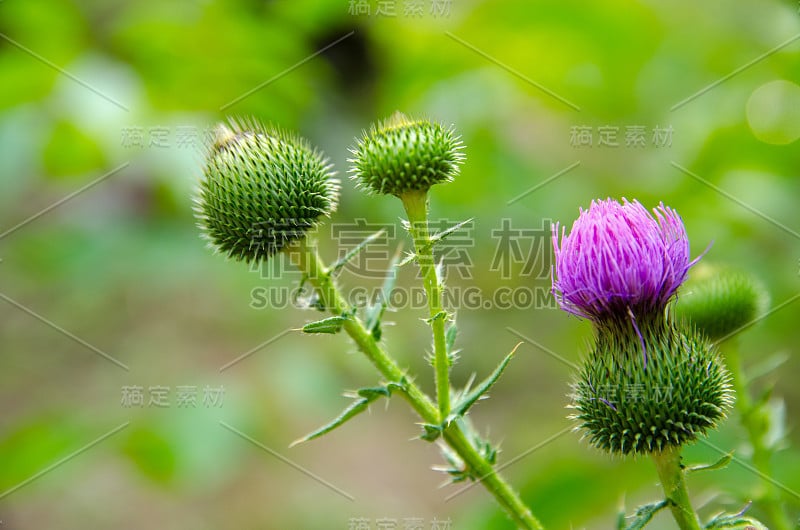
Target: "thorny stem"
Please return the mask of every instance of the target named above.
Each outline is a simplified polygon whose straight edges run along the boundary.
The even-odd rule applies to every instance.
[[[450,361],[448,357],[445,332],[446,314],[443,309],[442,298],[442,284],[436,270],[428,225],[428,216],[427,191],[411,191],[402,195],[401,199],[408,217],[410,233],[413,239],[416,257],[423,279],[424,288],[426,292],[429,311],[430,324],[432,329],[434,352],[433,364],[435,373],[436,393],[439,412],[439,423],[443,423],[450,414],[450,390],[449,375]]]
[[[481,478],[481,482],[519,527],[528,530],[543,530],[543,526],[524,503],[520,497],[480,454],[455,421],[444,430],[443,437],[448,444],[471,469]],[[424,422],[432,424],[439,424],[440,412],[432,401],[406,374],[380,345],[372,335],[356,317],[344,321],[343,328],[355,343],[388,382],[406,381],[401,393]],[[289,253],[291,261],[308,277],[308,281],[315,287],[325,307],[334,315],[340,315],[346,311],[348,307],[316,249],[304,240]]]
[[[737,397],[736,405],[740,413],[740,422],[747,432],[752,451],[752,459],[754,467],[765,477],[771,476],[771,468],[770,464],[771,450],[765,445],[763,429],[758,420],[759,407],[753,404],[749,391],[747,378],[743,368],[737,345],[732,340],[724,351],[727,366],[732,376],[732,385]],[[776,530],[791,530],[793,526],[781,505],[779,496],[772,483],[766,480],[762,481],[763,494],[761,501],[762,507],[772,520],[772,527]]]
[[[681,465],[680,448],[675,447],[659,452],[652,453],[652,457],[655,463],[662,486],[674,518],[681,530],[701,530],[699,520],[691,504],[685,481],[685,473]]]

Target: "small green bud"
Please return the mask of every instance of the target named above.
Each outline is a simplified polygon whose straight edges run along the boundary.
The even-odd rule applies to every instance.
[[[654,315],[633,325],[632,320],[606,321],[598,327],[594,349],[586,360],[574,388],[574,415],[592,445],[615,454],[637,454],[661,451],[693,441],[724,418],[733,398],[729,382],[730,377],[716,350],[705,337],[692,327],[678,324],[663,315]]]
[[[702,264],[695,268],[686,283],[682,286],[674,309],[677,317],[688,320],[713,340],[722,338],[736,331],[752,321],[765,311],[769,304],[769,296],[761,283],[753,276],[745,272],[724,267]]]
[[[459,166],[463,160],[462,143],[452,129],[426,120],[412,120],[398,112],[389,119],[366,132],[351,151],[353,158],[349,160],[353,165],[349,173],[360,187],[374,193],[400,196],[408,192],[419,191],[425,192],[434,184],[451,181],[459,173]]]
[[[203,176],[201,180],[195,210],[199,225],[212,247],[234,259],[250,262],[266,259],[304,237],[307,231],[315,227],[321,218],[329,215],[336,209],[338,186],[327,160],[304,140],[278,129],[266,128],[258,122],[230,120],[228,124],[217,125],[215,141],[209,147]]]

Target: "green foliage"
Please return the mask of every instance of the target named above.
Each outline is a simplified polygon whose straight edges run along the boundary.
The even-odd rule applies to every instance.
[[[459,397],[455,402],[452,409],[451,415],[445,423],[447,423],[465,415],[474,404],[479,400],[485,397],[490,388],[496,383],[504,371],[514,355],[518,346],[518,344],[501,362],[491,374],[472,391],[469,387],[465,388]]]
[[[351,151],[353,155],[351,174],[361,188],[373,193],[400,196],[407,192],[426,191],[434,184],[451,181],[458,173],[460,164],[463,159],[461,141],[452,130],[426,120],[412,120],[397,112],[393,117],[367,131]]]
[[[390,398],[393,390],[398,390],[403,391],[405,388],[405,381],[387,383],[381,386],[362,388],[357,391],[352,395],[355,399],[341,414],[328,423],[295,441],[290,446],[294,446],[314,439],[322,436],[342,425],[362,412],[368,409],[370,403],[382,397]]]
[[[345,314],[341,315],[336,315],[317,321],[308,323],[303,326],[302,331],[308,334],[335,334],[339,332],[346,321],[351,318],[349,314]]]
[[[625,517],[623,513],[619,515],[618,526],[618,530],[642,530],[652,519],[659,511],[669,506],[669,501],[664,500],[638,507],[631,517]],[[631,519],[627,525],[626,519]]]
[[[733,397],[729,383],[729,375],[718,354],[705,337],[689,326],[684,326],[668,318],[657,318],[637,322],[646,351],[642,352],[642,342],[630,321],[610,323],[598,329],[595,347],[584,363],[574,389],[574,417],[585,431],[592,445],[612,453],[631,454],[659,451],[691,442],[718,424],[730,407]]]
[[[715,462],[710,464],[700,464],[687,467],[685,471],[687,474],[700,471],[709,471],[721,469],[725,468],[732,461],[733,457],[733,452],[724,455],[719,459]]]
[[[366,249],[366,247],[384,234],[385,230],[381,229],[363,240],[357,246],[350,250],[343,256],[331,265],[329,268],[330,274],[336,274],[342,270],[342,268],[350,262],[362,252]]]
[[[232,258],[248,262],[264,260],[299,240],[323,218],[333,213],[337,202],[338,184],[332,177],[331,167],[319,152],[315,151],[305,140],[277,129],[266,128],[257,122],[231,120],[228,125],[218,125],[216,141],[210,147],[195,211],[205,236],[216,249]]]
[[[709,522],[705,524],[704,529],[709,530],[719,530],[723,529],[736,530],[767,530],[767,526],[756,520],[744,515],[750,507],[749,503],[742,511],[736,514],[720,514],[712,518]]]

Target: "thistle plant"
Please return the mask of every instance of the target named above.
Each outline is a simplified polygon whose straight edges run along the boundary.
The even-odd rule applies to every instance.
[[[591,321],[595,331],[594,343],[579,372],[574,387],[574,419],[591,445],[614,455],[649,455],[654,461],[666,499],[639,511],[631,527],[639,528],[660,508],[668,507],[681,530],[694,530],[716,526],[702,526],[691,502],[686,483],[686,469],[681,458],[681,449],[717,426],[725,417],[733,400],[729,374],[718,352],[708,338],[686,321],[675,318],[669,303],[696,261],[690,261],[688,238],[681,218],[675,211],[661,204],[650,213],[640,203],[608,199],[592,202],[588,210],[582,210],[568,235],[557,223],[553,227],[554,254],[553,293],[561,308],[569,313]]]
[[[339,187],[325,158],[299,137],[249,121],[233,121],[217,128],[217,136],[208,153],[195,209],[201,230],[214,249],[232,258],[249,262],[266,260],[283,251],[316,291],[319,301],[315,306],[332,314],[323,320],[308,323],[302,328],[305,333],[346,333],[383,377],[379,384],[357,390],[354,402],[336,419],[294,442],[306,442],[326,434],[362,412],[375,400],[401,395],[419,415],[422,428],[419,439],[429,442],[440,441],[447,465],[441,468],[453,482],[479,480],[520,528],[539,529],[544,527],[494,467],[499,451],[477,434],[467,416],[469,409],[494,385],[512,358],[512,350],[492,373],[474,388],[469,384],[458,390],[451,388],[450,368],[455,359],[456,328],[453,315],[442,306],[443,272],[434,262],[434,247],[454,230],[431,234],[428,228],[428,191],[433,184],[449,182],[456,176],[463,159],[461,142],[453,130],[426,120],[411,120],[398,113],[388,120],[369,129],[353,149],[351,175],[361,188],[371,193],[399,196],[408,215],[408,227],[415,249],[402,263],[393,263],[393,267],[416,261],[420,269],[427,297],[434,353],[431,359],[436,387],[436,400],[426,395],[381,343],[381,319],[386,308],[386,299],[375,306],[350,307],[336,282],[335,275],[375,238],[368,238],[341,260],[327,265],[316,250],[314,227],[334,210]],[[385,291],[390,290],[394,275],[389,273]]]
[[[392,259],[379,302],[360,306],[350,305],[337,280],[338,273],[377,238],[371,235],[336,262],[326,263],[316,248],[319,225],[336,210],[340,186],[326,157],[299,136],[249,120],[232,120],[217,127],[215,140],[209,145],[194,209],[202,234],[214,250],[234,260],[259,263],[283,253],[302,274],[301,287],[310,285],[315,294],[313,308],[329,312],[325,318],[306,323],[301,330],[308,334],[347,334],[379,374],[380,380],[353,393],[354,400],[340,415],[294,442],[302,443],[317,439],[350,421],[376,401],[401,396],[419,416],[420,440],[439,443],[446,464],[438,468],[453,482],[479,481],[520,529],[545,528],[497,469],[498,449],[475,430],[468,413],[497,382],[514,357],[513,349],[480,384],[455,385],[450,371],[457,358],[455,312],[444,305],[445,269],[436,260],[435,248],[463,224],[432,234],[429,225],[429,192],[455,178],[464,160],[462,141],[451,127],[398,114],[368,129],[351,149],[350,179],[365,193],[395,196],[402,204],[414,249],[403,259]],[[735,349],[727,349],[728,370],[716,346],[762,311],[762,289],[742,275],[699,275],[681,289],[697,259],[691,261],[686,230],[678,213],[662,204],[650,212],[637,201],[596,200],[580,214],[569,232],[555,223],[552,238],[555,255],[552,292],[561,309],[594,325],[594,340],[573,384],[572,418],[591,446],[616,456],[649,456],[654,462],[666,498],[638,509],[629,524],[622,517],[619,529],[641,529],[658,511],[668,507],[681,530],[766,527],[744,514],[720,515],[702,524],[693,507],[685,479],[690,470],[722,468],[730,459],[730,454],[714,465],[689,467],[682,462],[681,448],[700,439],[726,419],[737,392],[742,422],[749,432],[755,466],[766,474],[772,449],[763,442],[765,399],[753,401]],[[426,324],[430,329],[434,398],[428,396],[391,354],[382,327],[396,268],[415,263],[419,270],[427,300]],[[773,490],[766,489],[763,499],[778,529],[790,528]],[[674,301],[680,288],[684,296],[676,308]]]

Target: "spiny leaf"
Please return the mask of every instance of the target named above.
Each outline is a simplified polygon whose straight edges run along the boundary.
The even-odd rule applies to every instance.
[[[301,438],[291,443],[290,447],[315,439],[335,429],[354,417],[367,409],[370,403],[381,397],[389,398],[393,390],[405,390],[406,386],[405,377],[399,382],[391,382],[382,386],[361,388],[354,394],[359,397],[354,401],[338,416],[335,419]]]
[[[419,253],[430,250],[436,245],[441,242],[464,226],[475,220],[471,218],[448,228],[432,236],[429,241],[415,252],[407,253],[404,259],[398,263],[397,267],[401,267],[412,261],[416,260]],[[410,231],[411,226],[408,221],[401,219],[404,228],[408,231]],[[441,282],[442,275],[441,271],[438,271],[437,276]]]
[[[624,530],[641,530],[650,522],[656,513],[669,505],[669,500],[663,500],[661,501],[641,506],[637,508],[632,518],[632,520]]]
[[[434,441],[441,435],[443,431],[443,427],[441,425],[437,425],[425,423],[422,423],[423,432],[420,436],[420,439],[430,442]]]
[[[708,530],[716,529],[737,530],[769,530],[763,523],[751,518],[747,517],[730,516],[732,517],[713,521],[706,525],[704,528]]]
[[[369,404],[372,400],[366,398],[362,398],[352,403],[337,417],[327,424],[297,440],[291,443],[289,447],[294,447],[294,446],[317,438],[333,430],[360,413],[367,409]]]
[[[366,238],[344,256],[330,266],[329,271],[331,274],[335,274],[341,270],[346,264],[361,252],[371,243],[384,234],[385,229],[382,228]]]
[[[437,320],[442,320],[447,318],[448,317],[448,313],[447,312],[443,310],[444,311],[440,311],[431,317],[425,320],[425,322],[430,324]]]
[[[709,530],[718,529],[725,529],[732,530],[736,529],[743,530],[768,530],[765,525],[757,520],[749,517],[745,517],[745,513],[750,509],[751,503],[747,503],[742,510],[735,514],[728,514],[722,513],[716,516],[707,523],[704,528]]]
[[[436,234],[431,237],[429,242],[424,248],[431,248],[445,239],[469,223],[473,222],[474,218],[470,218],[470,219],[463,221],[444,230]]]
[[[350,319],[349,313],[326,318],[319,321],[309,323],[305,325],[301,329],[304,333],[313,334],[323,333],[328,334],[334,334],[339,332],[346,321]]]
[[[417,259],[417,254],[414,252],[408,252],[405,256],[396,266],[398,268],[403,266]]]
[[[484,381],[473,390],[464,396],[453,409],[446,422],[447,423],[458,417],[464,416],[470,407],[484,395],[497,381],[502,374],[521,343],[519,343],[501,362],[491,375],[487,377]]]
[[[357,395],[362,398],[372,401],[380,397],[391,397],[391,390],[384,386],[379,386],[377,387],[369,387],[360,389],[357,391]]]
[[[688,467],[685,471],[687,474],[690,473],[700,471],[715,470],[724,468],[732,461],[733,457],[733,452],[729,452],[721,457],[720,459],[715,462],[711,464],[706,464],[696,465]]]

